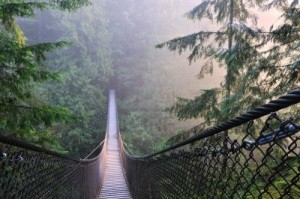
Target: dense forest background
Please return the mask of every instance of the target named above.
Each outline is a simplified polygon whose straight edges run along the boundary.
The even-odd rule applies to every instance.
[[[107,9],[110,10],[109,15],[109,26],[113,36],[111,41],[112,53],[112,57],[115,75],[111,82],[113,86],[117,89],[119,104],[120,128],[127,147],[131,152],[137,155],[146,154],[164,146],[164,140],[177,133],[178,129],[190,128],[194,122],[179,122],[176,118],[164,110],[175,102],[176,96],[184,94],[189,96],[199,89],[199,84],[192,80],[195,75],[196,65],[190,67],[187,71],[188,63],[185,57],[176,56],[168,51],[155,49],[155,45],[179,34],[185,34],[189,31],[194,31],[196,28],[194,23],[182,17],[186,11],[194,6],[198,2],[192,1],[177,1],[169,0],[167,1],[124,1],[121,7],[117,1],[107,3]]]
[[[58,75],[55,79],[30,84],[34,98],[50,106],[61,107],[66,115],[64,120],[54,120],[49,126],[36,124],[31,133],[24,133],[26,129],[21,132],[11,132],[7,134],[26,139],[31,142],[69,155],[83,158],[95,147],[104,136],[106,125],[106,116],[107,90],[112,87],[117,90],[119,101],[119,110],[121,131],[129,150],[135,154],[146,154],[163,146],[163,141],[177,133],[178,129],[189,129],[196,121],[178,122],[176,118],[165,111],[166,107],[174,103],[177,95],[193,96],[199,87],[194,78],[197,65],[187,66],[189,65],[185,57],[174,55],[166,50],[157,50],[155,45],[179,34],[185,34],[196,29],[195,24],[183,18],[183,14],[195,5],[196,1],[179,1],[169,0],[161,2],[155,1],[134,1],[128,0],[121,2],[100,0],[69,11],[62,9],[45,9],[33,8],[34,15],[27,17],[17,17],[16,21],[23,33],[25,44],[34,46],[43,43],[50,43],[64,41],[68,42],[63,47],[52,52],[46,52],[43,64],[48,72]],[[209,85],[217,85],[218,79],[215,84],[210,81]],[[181,89],[187,87],[190,89]]]
[[[0,58],[3,65],[1,75],[9,78],[2,80],[1,109],[0,131],[4,134],[21,138],[50,149],[73,156],[83,158],[103,139],[106,126],[107,90],[111,88],[117,89],[120,126],[121,133],[129,151],[136,155],[146,154],[160,149],[173,142],[177,142],[176,135],[202,122],[204,118],[208,125],[223,121],[239,113],[273,98],[298,85],[299,79],[298,70],[299,66],[296,42],[298,37],[294,29],[298,27],[296,1],[292,1],[292,6],[288,7],[287,1],[253,1],[236,3],[236,14],[230,14],[230,9],[223,10],[218,8],[228,8],[237,1],[207,5],[199,0],[166,0],[162,1],[136,0],[110,1],[106,0],[93,0],[90,4],[84,0],[80,5],[55,3],[50,6],[43,4],[23,4],[18,11],[11,10],[4,3],[0,11],[7,14],[2,17],[1,45],[5,46],[9,44],[12,49],[6,54],[12,59]],[[256,20],[256,16],[249,14],[256,6],[263,11],[269,11],[268,15],[258,14],[266,21]],[[281,66],[286,68],[277,73],[272,66],[286,61],[290,63]],[[281,54],[285,49],[293,56],[288,60]],[[25,65],[31,68],[26,73],[18,71]],[[223,35],[212,36],[216,30],[225,31]],[[267,30],[257,28],[266,25],[275,25]],[[262,49],[252,48],[251,44],[260,45]],[[288,83],[283,81],[286,76],[292,77]],[[259,82],[264,77],[271,77],[275,74],[274,78],[265,78],[265,82]],[[259,56],[265,48],[266,56]],[[169,50],[177,52],[182,55],[170,53]],[[274,92],[266,93],[275,87]],[[219,90],[223,86],[226,90]],[[8,38],[11,43],[5,42]],[[179,36],[183,37],[169,40]],[[249,58],[250,53],[254,58]]]
[[[60,73],[60,78],[58,82],[48,82],[45,84],[37,86],[35,90],[38,96],[49,103],[65,107],[77,118],[70,121],[66,124],[57,124],[52,127],[54,140],[55,138],[69,155],[83,157],[89,153],[99,142],[103,138],[106,126],[106,103],[107,99],[106,94],[109,79],[113,73],[113,69],[111,61],[111,50],[109,46],[111,35],[108,30],[108,20],[103,1],[95,1],[93,4],[79,9],[74,12],[64,12],[57,10],[36,11],[36,17],[31,19],[20,19],[21,26],[30,43],[50,42],[63,40],[71,43],[70,46],[48,54],[46,62],[50,71]]]

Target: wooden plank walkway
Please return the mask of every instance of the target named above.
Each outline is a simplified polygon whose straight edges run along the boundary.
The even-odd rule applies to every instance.
[[[127,185],[122,167],[120,156],[120,145],[118,141],[118,136],[116,105],[115,92],[110,90],[109,97],[109,110],[108,117],[109,125],[108,123],[107,146],[106,163],[103,182],[99,197],[99,198],[104,199],[130,199],[132,198]]]

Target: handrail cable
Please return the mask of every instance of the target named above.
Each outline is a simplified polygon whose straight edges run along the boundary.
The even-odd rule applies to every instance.
[[[13,138],[8,136],[0,135],[0,141],[5,144],[12,145],[28,150],[33,150],[33,151],[45,153],[45,154],[58,157],[78,162],[80,162],[80,160],[66,156],[57,152],[43,148],[39,146],[35,145],[25,141],[21,140],[17,138]]]
[[[41,147],[16,138],[0,135],[0,184],[2,185],[0,191],[0,198],[75,198],[93,198],[97,196],[102,185],[105,163],[105,145],[95,158],[87,159],[92,154],[101,146],[105,143],[105,138],[85,159],[76,159]]]
[[[209,128],[205,130],[200,134],[192,137],[176,144],[166,148],[158,152],[152,153],[152,154],[139,157],[137,158],[150,158],[170,151],[188,144],[190,144],[205,138],[219,133],[241,125],[249,122],[256,119],[267,115],[271,113],[295,104],[300,102],[300,89],[296,89],[283,96],[282,96],[275,100],[270,101],[270,102],[252,110],[248,111],[245,113],[219,125]]]
[[[103,142],[99,142],[101,143],[93,149],[84,159],[81,160],[85,160],[91,155],[101,146],[102,146],[105,140],[101,141]]]
[[[299,106],[292,108],[297,111],[288,118],[284,118],[277,111],[300,102],[300,87],[290,93],[257,108],[246,112],[228,121],[204,130],[194,136],[153,154],[137,157],[130,155],[123,144],[121,148],[121,155],[124,169],[132,197],[145,199],[158,198],[191,198],[204,199],[213,198],[217,199],[230,198],[270,198],[274,199],[293,198],[299,198],[300,194],[299,184],[300,174],[300,141]],[[228,135],[218,134],[233,128]],[[264,122],[254,120],[269,115],[267,118],[263,118]],[[243,124],[247,124],[241,128],[233,129]]]

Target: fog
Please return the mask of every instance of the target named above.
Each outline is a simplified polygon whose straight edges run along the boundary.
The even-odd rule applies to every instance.
[[[213,75],[210,75],[200,80],[196,77],[200,70],[202,65],[205,62],[199,60],[190,64],[187,58],[190,52],[189,49],[181,55],[177,53],[170,52],[166,49],[155,49],[154,46],[162,42],[164,42],[174,38],[183,36],[200,31],[211,30],[217,29],[209,22],[204,20],[201,23],[187,19],[184,14],[189,11],[202,1],[189,0],[185,1],[175,1],[168,0],[161,4],[160,5],[160,10],[164,10],[164,19],[159,18],[159,21],[155,21],[156,25],[155,30],[152,29],[152,26],[148,26],[144,31],[150,34],[154,31],[156,36],[149,41],[149,45],[146,49],[152,47],[153,54],[150,59],[147,59],[148,64],[156,65],[157,68],[164,69],[168,78],[164,79],[173,85],[173,95],[188,98],[192,98],[200,92],[198,90],[218,87],[224,76],[224,70],[218,68],[215,70]],[[145,23],[149,23],[146,20]],[[155,63],[159,62],[159,64]]]
[[[165,48],[159,49],[154,46],[163,42],[197,32],[209,30],[216,30],[220,27],[208,20],[194,21],[188,19],[183,15],[203,1],[199,0],[165,0],[161,1],[151,0],[126,0],[120,1],[94,0],[90,6],[81,8],[76,11],[65,12],[61,11],[37,10],[35,18],[20,18],[18,21],[27,39],[28,44],[43,42],[68,41],[71,45],[47,54],[46,66],[48,70],[61,73],[60,82],[49,82],[44,85],[40,85],[36,90],[37,95],[50,103],[70,109],[76,115],[86,119],[81,122],[74,123],[69,127],[61,127],[61,132],[57,133],[57,137],[69,151],[89,151],[91,145],[98,143],[95,138],[100,139],[104,135],[105,129],[107,91],[110,87],[117,90],[120,126],[124,139],[132,149],[137,148],[138,153],[148,153],[154,150],[160,142],[174,136],[181,130],[186,130],[201,122],[201,118],[196,120],[180,121],[164,110],[176,102],[176,97],[192,98],[198,95],[200,90],[219,87],[225,76],[225,69],[215,66],[212,75],[208,74],[201,79],[196,78],[206,60],[200,60],[190,63],[187,58],[191,52],[188,50],[180,55]],[[260,16],[259,26],[266,26],[270,23],[276,23],[278,13],[270,12]]]

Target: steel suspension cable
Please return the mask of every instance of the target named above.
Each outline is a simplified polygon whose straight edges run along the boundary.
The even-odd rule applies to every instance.
[[[179,143],[164,149],[158,152],[148,155],[140,157],[142,158],[150,158],[170,151],[176,149],[185,145],[190,144],[205,138],[211,136],[215,135],[219,133],[241,125],[247,123],[251,121],[267,115],[300,102],[300,89],[296,89],[283,96],[282,96],[275,100],[270,101],[270,102],[259,107],[249,111],[228,121],[216,126],[209,128],[205,130],[200,134],[192,137]]]

